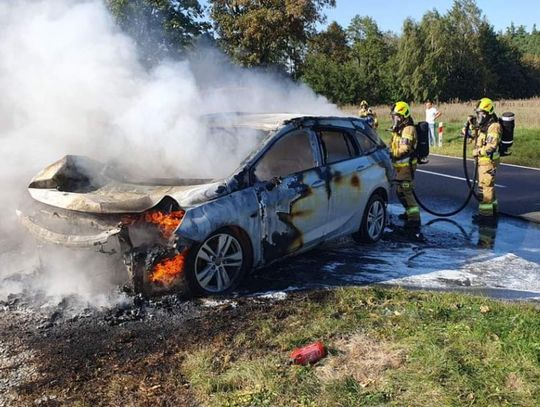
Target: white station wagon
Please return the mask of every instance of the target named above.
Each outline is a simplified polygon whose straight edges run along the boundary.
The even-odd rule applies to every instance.
[[[74,248],[91,247],[102,251],[106,245],[115,244],[127,267],[134,292],[151,295],[181,290],[196,295],[221,294],[231,291],[247,272],[288,256],[303,252],[326,241],[350,234],[358,241],[375,242],[381,238],[386,222],[386,210],[393,170],[386,146],[365,120],[354,117],[327,117],[287,114],[234,114],[205,116],[211,133],[226,140],[233,133],[242,132],[242,137],[253,137],[254,148],[231,175],[222,179],[175,179],[141,180],[127,179],[100,162],[81,156],[66,156],[43,170],[30,182],[29,191],[35,203],[26,213],[18,212],[21,223],[40,240]]]

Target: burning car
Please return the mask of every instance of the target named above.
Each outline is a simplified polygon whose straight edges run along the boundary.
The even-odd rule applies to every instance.
[[[103,252],[108,245],[115,244],[127,267],[134,292],[150,295],[180,290],[200,295],[219,294],[231,291],[249,271],[312,248],[326,241],[350,234],[363,242],[375,242],[381,238],[386,222],[386,212],[392,168],[386,146],[365,120],[353,117],[329,117],[283,114],[229,114],[208,116],[205,121],[214,133],[226,135],[241,129],[250,129],[254,147],[230,176],[219,179],[182,179],[134,180],[110,169],[107,165],[83,156],[66,156],[43,170],[31,181],[28,190],[33,199],[32,210],[17,213],[21,222],[38,240],[75,248],[91,247]]]

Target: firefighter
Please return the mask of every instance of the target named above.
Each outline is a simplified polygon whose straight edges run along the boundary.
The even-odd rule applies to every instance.
[[[395,103],[391,110],[392,124],[391,156],[395,172],[395,180],[397,183],[397,192],[398,198],[405,209],[405,213],[399,217],[405,219],[407,226],[416,227],[420,226],[421,221],[419,207],[413,195],[413,187],[414,174],[417,164],[415,153],[417,142],[417,138],[416,131],[409,107],[406,102],[400,101]]]
[[[360,104],[360,108],[358,113],[359,117],[369,119],[370,126],[375,129],[378,127],[378,121],[376,113],[370,108],[366,100],[362,100]]]
[[[477,104],[475,110],[475,117],[469,117],[468,122],[473,132],[475,139],[475,143],[472,156],[478,160],[478,180],[481,191],[482,199],[479,204],[479,213],[473,216],[473,221],[481,223],[490,223],[494,222],[497,214],[497,202],[495,192],[495,181],[496,169],[500,159],[499,146],[502,136],[502,128],[495,113],[494,104],[492,100],[488,98],[482,98]]]

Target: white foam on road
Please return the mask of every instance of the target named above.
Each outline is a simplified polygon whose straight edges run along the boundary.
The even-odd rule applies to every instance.
[[[464,287],[492,289],[502,289],[519,291],[540,293],[540,266],[514,255],[510,254],[490,259],[482,259],[474,260],[458,269],[451,269],[445,268],[428,272],[424,274],[414,274],[408,275],[404,273],[399,277],[389,279],[384,283],[425,288],[445,289],[459,287]]]
[[[512,253],[510,253],[491,259],[487,261],[469,263],[465,268],[469,273],[475,276],[483,286],[490,288],[500,288],[533,292],[540,292],[540,266],[536,263],[524,259]]]
[[[531,293],[537,293],[540,298],[540,267],[538,263],[527,260],[513,253],[497,254],[487,250],[480,251],[469,248],[454,249],[440,248],[419,248],[407,246],[393,247],[388,250],[362,254],[361,261],[354,265],[334,262],[323,266],[326,271],[339,273],[341,278],[356,284],[370,284],[374,283],[396,285],[426,289],[502,289],[526,292],[529,297]]]

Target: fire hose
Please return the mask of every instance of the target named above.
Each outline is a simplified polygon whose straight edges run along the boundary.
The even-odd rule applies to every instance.
[[[449,212],[438,212],[429,208],[421,201],[413,188],[413,194],[420,207],[427,212],[438,217],[448,217],[453,216],[462,211],[468,204],[473,196],[478,200],[481,200],[475,190],[478,172],[478,160],[475,159],[474,173],[472,181],[469,177],[469,174],[467,166],[467,142],[470,133],[469,124],[467,124],[463,140],[463,167],[465,178],[469,191],[467,196],[463,203],[456,209]]]

